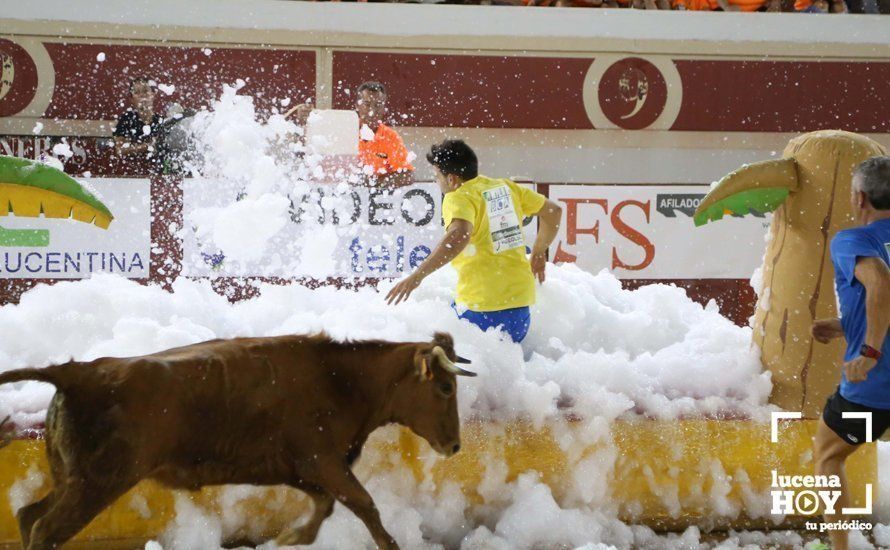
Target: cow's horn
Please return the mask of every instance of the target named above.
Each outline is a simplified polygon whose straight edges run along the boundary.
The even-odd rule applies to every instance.
[[[457,356],[456,363],[461,364],[471,364],[471,361],[468,359],[464,358],[460,356]]]
[[[441,366],[447,371],[458,376],[467,376],[472,377],[477,376],[477,374],[463,369],[452,362],[448,357],[444,350],[439,346],[435,346],[432,351],[433,355],[437,357]]]

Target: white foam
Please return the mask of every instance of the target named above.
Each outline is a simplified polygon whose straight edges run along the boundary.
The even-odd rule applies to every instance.
[[[189,165],[192,175],[200,179],[207,194],[224,198],[225,206],[195,209],[185,225],[200,227],[200,235],[213,240],[230,261],[248,262],[261,257],[270,240],[286,224],[289,205],[288,193],[299,179],[299,175],[289,171],[287,164],[275,157],[296,150],[297,144],[288,138],[297,133],[298,127],[276,114],[266,123],[258,123],[252,97],[237,94],[242,82],[234,86],[225,86],[221,96],[213,105],[211,110],[199,112],[189,127],[200,154]],[[219,204],[218,199],[208,204]]]
[[[35,497],[44,484],[45,479],[43,474],[34,463],[29,469],[25,478],[16,480],[10,488],[8,495],[11,510],[15,515],[23,507],[35,501]]]
[[[220,520],[203,509],[195,505],[186,493],[178,493],[175,498],[175,504],[176,518],[161,537],[161,542],[166,550],[205,550],[219,548],[222,537],[222,528]]]
[[[62,142],[54,145],[52,149],[53,155],[62,157],[67,159],[73,156],[73,153],[70,147],[67,143]]]

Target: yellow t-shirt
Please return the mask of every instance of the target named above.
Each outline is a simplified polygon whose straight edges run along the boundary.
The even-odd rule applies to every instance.
[[[542,195],[506,179],[492,179],[481,175],[463,183],[459,189],[445,194],[442,205],[443,220],[446,229],[455,218],[472,222],[473,228],[469,244],[451,263],[459,274],[455,303],[474,311],[495,311],[531,305],[535,300],[535,282],[526,253],[522,230],[522,219],[541,210],[546,198]]]

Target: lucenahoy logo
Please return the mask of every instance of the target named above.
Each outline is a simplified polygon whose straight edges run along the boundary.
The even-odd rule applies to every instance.
[[[70,219],[94,225],[106,230],[114,218],[109,209],[75,180],[60,170],[36,161],[14,157],[0,155],[0,217],[12,215],[19,217],[38,217]],[[47,247],[50,242],[50,231],[45,229],[34,230],[28,229],[6,230],[0,224],[0,247]]]

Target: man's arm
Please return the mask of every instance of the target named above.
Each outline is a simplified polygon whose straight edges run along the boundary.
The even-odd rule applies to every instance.
[[[132,142],[128,139],[122,136],[115,136],[115,151],[118,156],[123,156],[146,153],[149,151],[149,147],[152,145],[151,142],[141,142],[143,143]]]
[[[387,303],[395,305],[407,299],[414,290],[418,287],[422,280],[458,256],[469,243],[473,228],[473,224],[466,220],[456,218],[449,225],[443,238],[432,253],[418,267],[414,272],[392,288],[386,297]]]
[[[308,119],[311,113],[315,108],[314,104],[310,103],[300,103],[292,108],[284,114],[284,118],[292,117],[294,123],[304,128],[307,125]]]
[[[120,116],[113,131],[115,150],[116,156],[123,157],[131,155],[147,153],[150,143],[146,142],[140,143],[136,142],[131,139],[135,134],[132,133],[134,124],[136,125],[134,112],[128,111]]]
[[[539,221],[539,225],[536,239],[532,249],[531,260],[531,265],[532,271],[540,283],[545,281],[546,253],[553,241],[556,237],[562,220],[562,208],[555,202],[547,199],[537,214]]]
[[[880,257],[862,257],[857,261],[854,273],[857,280],[862,284],[866,291],[866,327],[865,344],[880,351],[890,329],[890,270]],[[845,372],[850,382],[860,382],[866,379],[869,371],[876,365],[877,361],[871,358],[860,356],[844,365]]]
[[[879,350],[882,349],[887,333],[890,328],[890,270],[880,257],[865,257],[858,261],[855,270],[855,275],[866,290],[866,318],[867,324],[865,344]]]

